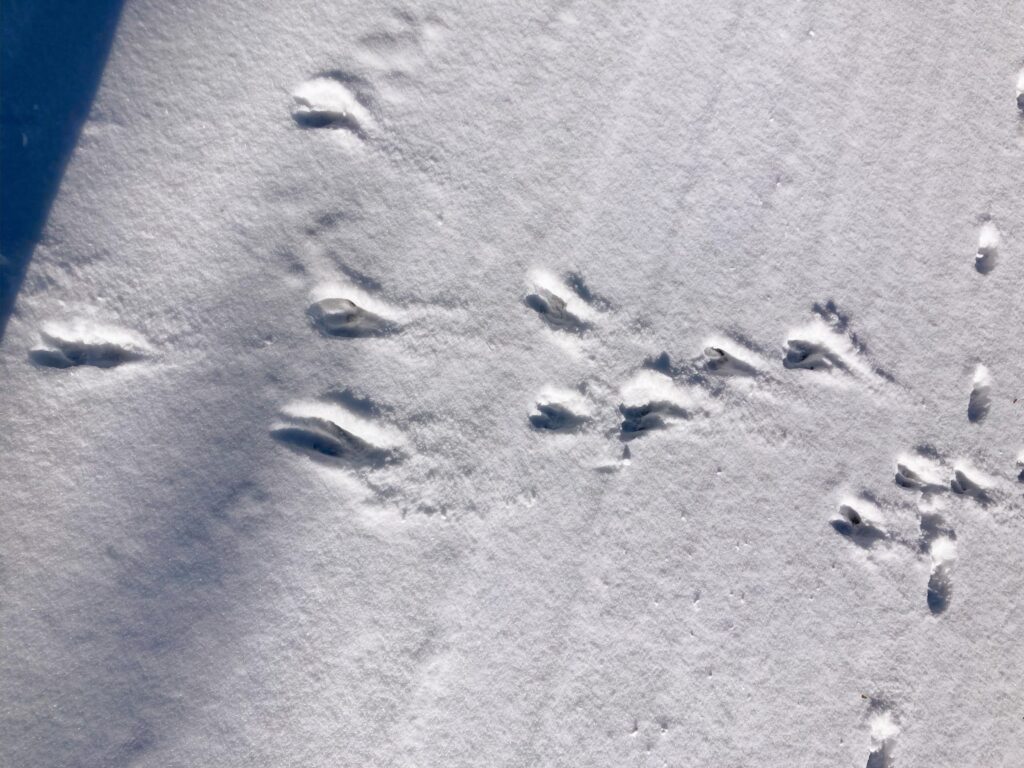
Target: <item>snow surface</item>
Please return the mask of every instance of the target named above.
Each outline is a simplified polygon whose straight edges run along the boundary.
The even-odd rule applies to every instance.
[[[1022,84],[1024,4],[1013,2],[432,3],[423,7],[315,0],[169,2],[127,2],[101,86],[2,340],[0,763],[6,766],[1019,766],[1024,764],[1024,484],[1024,227]]]

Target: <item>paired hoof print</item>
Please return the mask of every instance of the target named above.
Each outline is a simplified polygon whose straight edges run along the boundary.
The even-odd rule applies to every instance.
[[[94,326],[84,323],[76,323],[68,326],[52,325],[40,332],[41,344],[29,350],[29,359],[39,366],[63,369],[80,366],[90,366],[102,368],[111,368],[126,363],[140,360],[148,354],[149,348],[145,341],[134,332],[118,328]]]
[[[535,405],[535,412],[528,417],[531,426],[534,430],[557,432],[574,432],[580,430],[591,421],[592,417],[590,406],[582,395],[576,392],[556,390],[552,388],[542,392]]]
[[[327,298],[316,302],[309,307],[307,314],[314,327],[323,335],[342,338],[377,337],[397,332],[399,326],[381,316],[362,308],[350,300],[343,298]]]
[[[347,131],[364,140],[375,126],[371,113],[352,90],[342,80],[346,78],[331,76],[320,76],[307,81],[298,86],[292,94],[294,102],[292,116],[298,126],[307,129],[331,129]]]
[[[858,510],[849,504],[842,504],[839,509],[839,516],[831,521],[831,525],[836,532],[862,548],[869,549],[879,543],[889,539],[889,535],[864,513]]]
[[[292,404],[282,410],[280,421],[272,426],[271,436],[281,444],[317,459],[356,468],[378,468],[400,461],[404,455],[402,438],[397,432],[370,419],[361,417],[336,402],[320,401],[307,401]]]

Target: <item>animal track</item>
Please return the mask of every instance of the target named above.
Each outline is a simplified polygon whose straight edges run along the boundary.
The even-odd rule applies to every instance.
[[[524,298],[524,304],[538,314],[551,328],[576,333],[582,333],[590,328],[594,312],[588,304],[595,299],[578,275],[570,275],[570,286],[546,271],[535,271],[532,275],[533,291]]]
[[[359,306],[348,298],[326,298],[312,304],[307,310],[307,314],[315,328],[325,335],[334,337],[349,338],[380,336],[395,332],[399,329],[394,323]]]
[[[944,519],[936,513],[925,513],[921,515],[920,525],[921,535],[920,544],[922,552],[930,557],[931,567],[927,593],[927,603],[932,615],[940,615],[946,611],[952,598],[952,571],[956,558],[956,535],[953,529],[946,526]]]
[[[903,488],[919,491],[926,498],[950,491],[959,496],[968,497],[986,507],[994,501],[993,493],[996,486],[995,482],[964,461],[957,462],[952,468],[920,453],[912,455],[904,455],[897,460],[895,478],[896,484]],[[946,484],[943,479],[949,477],[952,472],[952,479]]]
[[[667,428],[672,420],[684,420],[689,418],[689,414],[685,409],[665,401],[653,401],[633,406],[620,405],[620,412],[623,418],[620,428],[622,439],[632,439],[647,431]]]
[[[1018,74],[1016,86],[1016,102],[1018,109],[1024,117],[1024,68],[1022,68]]]
[[[750,352],[731,340],[727,339],[714,339],[704,350],[704,360],[703,369],[709,373],[720,376],[739,376],[754,377],[761,373],[760,369],[748,359]]]
[[[795,338],[787,340],[786,353],[783,361],[784,367],[791,369],[830,370],[836,367],[845,371],[846,367],[841,355],[832,350],[827,343]]]
[[[1018,473],[1017,481],[1024,483],[1024,450],[1018,456],[1016,460],[1016,465]]]
[[[995,269],[999,254],[1000,234],[995,224],[990,220],[985,220],[980,229],[977,252],[975,258],[975,267],[978,272],[984,275],[990,273]]]
[[[341,73],[331,73],[308,80],[299,85],[292,94],[294,101],[292,115],[295,121],[301,128],[314,129],[339,129],[347,131],[364,140],[375,127],[375,122],[369,110],[361,101],[357,93],[350,89],[352,85],[358,83],[358,79]]]
[[[870,716],[871,750],[865,768],[894,768],[895,764],[893,754],[897,737],[900,732],[900,728],[890,709],[880,702],[872,701],[872,712]]]
[[[47,325],[40,333],[42,343],[29,351],[29,357],[37,365],[56,368],[68,368],[78,366],[90,366],[107,368],[142,359],[149,351],[148,345],[138,334],[124,329],[90,324],[84,321],[77,321],[69,325],[57,324]]]
[[[650,369],[642,369],[622,390],[622,401],[618,408],[623,417],[620,427],[620,440],[630,440],[650,431],[664,429],[679,421],[691,419],[696,411],[696,405],[686,393],[675,386],[670,378],[666,375]]]
[[[537,412],[529,416],[529,422],[534,429],[562,432],[569,432],[578,430],[588,423],[592,417],[591,409],[585,398],[577,392],[558,390],[554,388],[545,388],[539,396],[535,406]]]
[[[702,388],[714,396],[722,395],[723,385],[715,379],[730,379],[751,380],[764,376],[767,363],[749,344],[730,336],[716,335],[705,341],[702,354],[675,366],[668,353],[664,351],[643,361],[643,368],[662,374],[678,382],[682,381],[689,386]]]
[[[895,483],[900,487],[918,492],[918,520],[920,532],[916,542],[897,531],[893,534],[880,524],[881,514],[872,497],[865,494],[858,498],[841,501],[838,515],[829,522],[835,531],[860,547],[869,550],[881,543],[912,550],[918,558],[926,557],[930,564],[926,602],[932,615],[940,615],[948,609],[953,593],[952,576],[957,557],[956,533],[939,512],[950,501],[943,495],[949,492],[987,507],[1001,498],[1000,480],[985,475],[966,461],[958,461],[949,466],[934,447],[925,444],[917,447],[913,453],[899,456],[896,461]],[[1020,480],[1024,481],[1024,452],[1017,459],[1017,467],[1022,468]],[[878,765],[890,765],[886,762],[868,763]],[[947,485],[943,480],[952,476]],[[877,759],[882,760],[883,750]]]
[[[841,504],[838,513],[838,517],[830,522],[835,531],[860,547],[867,549],[874,547],[878,543],[886,541],[890,538],[888,533],[879,526],[876,518],[878,514],[877,508],[863,500],[859,500]]]
[[[849,318],[831,300],[822,305],[816,303],[812,308],[816,316],[811,323],[793,332],[787,340],[784,351],[783,366],[788,369],[800,369],[829,372],[838,371],[869,379],[876,376],[891,382],[892,377],[885,372],[868,364],[862,359],[865,352],[865,346],[849,328]]]
[[[282,409],[280,420],[271,427],[271,435],[282,444],[319,459],[358,468],[377,468],[400,461],[404,454],[404,439],[397,431],[380,424],[378,420],[357,415],[354,408],[335,398],[296,402]]]
[[[973,498],[984,506],[989,504],[992,500],[989,491],[989,484],[981,478],[980,474],[972,469],[968,469],[973,474],[968,474],[967,467],[963,466],[954,469],[954,477],[950,484],[950,489],[956,494]]]
[[[856,339],[845,336],[849,323],[847,316],[839,311],[834,302],[828,301],[825,306],[815,302],[812,309],[816,317],[815,322],[804,328],[800,337],[792,337],[787,340],[785,357],[783,361],[784,367],[791,369],[828,370],[835,368],[847,370],[848,366],[844,358],[857,352]]]
[[[932,460],[918,453],[914,455],[905,455],[897,460],[895,476],[895,483],[902,488],[921,491],[926,496],[932,494],[943,492],[948,489],[941,475],[941,468]]]
[[[547,324],[554,328],[576,332],[581,332],[587,328],[588,324],[568,310],[565,300],[545,289],[539,287],[535,293],[529,294],[524,300],[527,306],[537,312]]]
[[[991,404],[991,392],[992,377],[985,366],[979,364],[975,371],[972,389],[969,400],[967,413],[970,423],[980,423],[987,417]]]

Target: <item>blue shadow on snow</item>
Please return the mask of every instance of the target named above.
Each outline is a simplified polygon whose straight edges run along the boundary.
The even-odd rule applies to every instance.
[[[68,161],[97,90],[124,0],[0,0],[0,209],[0,340],[4,334],[19,290]]]

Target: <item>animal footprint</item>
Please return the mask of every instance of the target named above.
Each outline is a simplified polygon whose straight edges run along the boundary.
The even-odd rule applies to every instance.
[[[689,394],[675,386],[671,378],[655,370],[643,369],[621,389],[622,400],[619,406],[623,419],[620,428],[620,439],[629,440],[650,431],[664,429],[677,422],[692,418],[698,409],[697,405]]]
[[[813,309],[816,316],[812,322],[791,333],[785,344],[783,363],[785,368],[830,372],[837,371],[868,379],[879,377],[886,380],[892,380],[889,375],[865,362],[863,358],[865,350],[864,345],[850,329],[848,316],[838,309],[834,302],[829,301],[824,304],[814,304]]]
[[[862,498],[839,505],[838,516],[830,522],[835,531],[860,547],[867,549],[873,548],[876,544],[886,541],[890,538],[888,533],[880,526],[880,515],[877,507]]]
[[[974,469],[963,465],[954,469],[954,477],[949,486],[955,494],[971,497],[983,505],[989,504],[992,500],[989,492],[991,484]]]
[[[972,389],[969,400],[967,413],[970,423],[980,423],[987,417],[991,404],[991,390],[992,378],[987,368],[983,365],[978,365],[975,371]]]
[[[883,705],[873,702],[873,711],[870,717],[871,749],[865,768],[894,768],[895,764],[893,754],[897,737],[900,732],[900,728],[891,711]]]
[[[1024,117],[1024,68],[1022,68],[1018,75],[1016,87],[1016,99],[1017,107]]]
[[[583,396],[576,392],[546,387],[539,395],[535,406],[536,412],[529,416],[529,422],[534,429],[561,432],[569,432],[579,430],[592,419],[592,412],[589,404]]]
[[[82,321],[76,321],[71,324],[48,324],[40,333],[42,343],[29,351],[29,357],[36,365],[58,368],[68,368],[82,365],[109,368],[143,358],[149,351],[148,344],[137,334],[126,329],[95,325]]]
[[[921,538],[920,543],[921,551],[930,557],[931,567],[927,595],[927,603],[932,615],[943,614],[948,607],[952,596],[952,570],[956,560],[956,535],[952,528],[946,527],[944,519],[936,513],[923,513],[920,520]]]
[[[281,410],[280,420],[271,427],[271,435],[282,444],[319,459],[356,468],[377,468],[399,461],[403,458],[405,441],[398,431],[379,423],[379,420],[361,416],[345,404],[327,399],[294,402]]]
[[[314,303],[308,308],[307,313],[314,327],[326,336],[348,338],[380,336],[397,330],[395,325],[382,317],[360,307],[349,299],[343,298],[327,298]]]
[[[921,491],[925,496],[946,491],[947,487],[942,478],[941,467],[928,458],[919,453],[911,455],[904,455],[897,460],[894,482],[902,488]]]
[[[1017,481],[1024,483],[1024,451],[1021,451],[1016,460],[1016,466],[1018,473]]]
[[[829,370],[836,368],[845,370],[846,366],[841,355],[834,350],[825,340],[811,340],[800,338],[792,338],[787,341],[783,365],[788,369]]]
[[[986,220],[980,228],[977,252],[975,258],[975,269],[982,274],[988,274],[994,270],[997,262],[1000,242],[1000,234],[994,223],[990,220]]]
[[[342,338],[374,337],[392,334],[400,330],[400,325],[393,318],[397,311],[382,302],[369,293],[353,285],[324,285],[313,292],[313,302],[307,310],[307,316],[314,327],[323,335]]]
[[[301,128],[314,129],[341,129],[364,140],[375,127],[375,122],[369,110],[360,100],[359,95],[350,88],[359,80],[341,73],[332,73],[311,79],[299,85],[292,94],[294,102],[292,113],[294,120]]]
[[[576,280],[571,280],[569,285],[549,272],[537,270],[532,275],[533,291],[524,298],[524,304],[538,314],[552,329],[580,333],[590,328],[595,314],[589,303],[593,298],[582,281],[575,275]]]
[[[704,360],[703,367],[706,372],[719,376],[738,376],[753,377],[760,374],[761,370],[753,361],[753,354],[747,349],[730,339],[724,338],[715,338],[708,343],[704,350]]]

